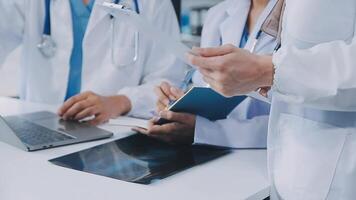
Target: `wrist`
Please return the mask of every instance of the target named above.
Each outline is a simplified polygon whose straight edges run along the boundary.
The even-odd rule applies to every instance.
[[[272,60],[272,56],[266,55],[262,56],[258,56],[258,58],[256,59],[260,74],[260,82],[259,80],[260,87],[271,87],[273,84],[274,70],[274,66]]]
[[[115,110],[115,116],[113,117],[117,117],[123,115],[124,115],[130,112],[132,108],[131,102],[129,98],[123,95],[115,95],[117,96],[113,96],[109,97],[110,101],[111,101],[113,106],[112,109]]]

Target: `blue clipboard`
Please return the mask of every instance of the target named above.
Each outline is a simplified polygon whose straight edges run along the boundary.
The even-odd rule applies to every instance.
[[[239,96],[227,98],[219,94],[210,88],[204,87],[193,87],[182,97],[178,100],[172,105],[167,109],[174,112],[187,113],[194,114],[208,119],[212,121],[226,119],[231,112],[244,100],[248,97],[244,96]],[[164,119],[160,119],[157,123],[158,125],[162,125],[170,122]]]

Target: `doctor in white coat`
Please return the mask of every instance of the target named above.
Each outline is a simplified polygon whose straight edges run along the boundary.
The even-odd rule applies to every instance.
[[[45,0],[0,0],[0,63],[2,63],[9,53],[22,44],[20,97],[24,100],[33,102],[59,105],[79,92],[92,91],[85,93],[92,99],[97,101],[96,110],[91,110],[90,114],[96,115],[96,123],[100,123],[118,115],[125,114],[142,117],[150,117],[149,113],[154,107],[156,97],[151,94],[154,87],[163,80],[180,81],[184,75],[184,67],[175,67],[176,59],[172,56],[160,52],[158,41],[152,41],[146,38],[143,33],[139,33],[138,58],[134,63],[135,41],[135,35],[136,31],[124,22],[113,18],[97,5],[112,0],[50,0],[50,17],[51,37],[56,44],[56,52],[53,57],[45,57],[37,47],[41,43],[46,17]],[[171,1],[167,0],[137,0],[137,6],[134,0],[124,0],[126,4],[138,11],[158,29],[166,32],[178,39],[179,31],[177,20]],[[86,26],[80,47],[82,52],[81,69],[73,78],[71,71],[71,61],[74,50],[76,27],[72,26],[83,23],[82,18],[89,14]],[[68,82],[77,80],[81,82],[79,90],[68,96],[70,84]],[[120,106],[109,107],[114,102]],[[85,2],[90,5],[77,5]]]
[[[162,126],[154,126],[148,131],[138,129],[138,131],[157,137],[157,135],[164,135],[162,138],[171,142],[182,142],[204,144],[236,148],[266,148],[267,142],[267,135],[270,105],[269,104],[249,97],[236,107],[226,120],[211,121],[203,117],[180,113],[173,113],[164,111],[170,100],[175,100],[182,95],[182,91],[163,82],[160,87],[156,88],[156,92],[159,97],[157,105],[160,116],[176,122]],[[204,26],[202,37],[202,47],[216,47],[222,44],[233,44],[236,46],[241,46],[249,50],[254,48],[257,54],[271,55],[276,45],[275,38],[264,33],[260,34],[261,26],[276,4],[277,0],[226,0],[209,10]],[[196,70],[192,80],[193,85],[205,87],[207,85],[202,78],[201,74]],[[253,47],[257,36],[258,40],[255,47]]]
[[[200,66],[207,80],[215,85],[216,89],[227,96],[253,90],[259,87],[272,86],[272,103],[269,127],[268,150],[268,159],[271,182],[271,199],[337,199],[348,200],[355,199],[356,193],[355,187],[356,183],[356,91],[356,39],[355,35],[356,19],[356,2],[352,0],[331,1],[317,0],[286,0],[286,7],[283,19],[282,40],[282,47],[273,57],[273,62],[270,58],[253,55],[241,50],[224,47],[216,49],[203,50],[215,54],[228,65],[215,67],[205,65],[213,57],[199,57],[191,56],[192,62]],[[218,81],[207,69],[214,71],[220,75],[225,74],[225,79]],[[231,81],[231,77],[238,78],[241,82]],[[251,84],[247,87],[242,86],[242,82]],[[224,73],[222,68],[231,69]],[[248,75],[246,73],[256,71]]]

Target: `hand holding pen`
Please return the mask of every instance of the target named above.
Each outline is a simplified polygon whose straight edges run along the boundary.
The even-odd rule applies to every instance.
[[[172,86],[168,83],[166,82],[162,82],[161,85],[155,88],[155,92],[158,97],[157,106],[157,111],[159,112],[165,110],[169,107],[176,101],[184,95],[184,94],[189,88],[193,76],[195,72],[195,69],[190,69],[192,70],[187,71],[186,75],[179,88]]]
[[[182,96],[184,95],[184,94],[183,90],[180,89],[172,86],[168,83],[166,82],[162,82],[160,85],[155,88],[155,92],[158,97],[157,105],[157,113],[167,109],[172,103],[173,102],[177,100]]]

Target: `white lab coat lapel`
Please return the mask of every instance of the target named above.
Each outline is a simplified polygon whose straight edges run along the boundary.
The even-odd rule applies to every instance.
[[[87,36],[91,34],[103,20],[109,16],[109,13],[103,9],[99,6],[97,5],[101,5],[105,2],[111,2],[111,0],[95,0],[95,4],[92,11],[88,25],[86,33]]]
[[[245,47],[245,49],[251,49],[255,39],[263,24],[270,13],[275,6],[278,0],[270,0],[267,6],[261,14],[258,19],[256,23],[252,33],[250,33],[249,39]],[[270,43],[272,39],[274,38],[265,34],[262,34],[255,48],[255,51],[258,51],[259,49],[264,47],[265,45]],[[269,40],[267,39],[268,37],[269,39]]]
[[[53,71],[47,73],[54,75],[50,79],[54,88],[50,88],[54,92],[43,92],[46,94],[50,94],[55,92],[55,94],[49,96],[54,99],[64,98],[67,90],[68,78],[70,66],[70,59],[72,51],[73,45],[73,31],[71,9],[69,0],[53,0],[51,6],[51,34],[53,38],[57,45],[57,52],[55,56],[50,60],[51,66],[48,70]]]
[[[235,1],[236,5],[231,5],[230,9],[225,10],[228,16],[225,21],[223,21],[220,27],[221,38],[222,40],[222,44],[232,44],[238,47],[241,39],[246,22],[250,8],[251,2],[250,0],[238,0],[240,1]]]
[[[72,20],[71,9],[69,0],[55,0],[51,5],[51,25],[52,33],[51,31],[52,36],[55,41],[58,41],[57,44],[60,50],[62,48],[67,48],[72,49],[73,43],[73,31]]]
[[[223,21],[220,27],[221,38],[222,40],[222,44],[232,44],[236,46],[239,46],[243,32],[248,16],[251,4],[251,0],[241,0],[241,1],[232,2],[237,5],[232,5],[226,12],[228,16],[225,21]],[[245,47],[246,49],[250,49],[254,40],[251,38],[255,38],[257,34],[261,29],[261,27],[267,17],[275,5],[278,0],[270,0],[265,10],[261,14],[253,30]],[[268,36],[268,39],[261,38],[257,44],[256,49],[261,48],[270,43],[274,39]]]
[[[112,46],[110,43],[110,39],[112,36],[112,20],[109,13],[103,9],[98,6],[106,2],[111,2],[111,0],[96,0],[93,8],[85,35],[83,41],[83,56],[82,79],[82,83],[88,83],[94,74],[93,71],[98,70],[97,66],[102,65],[105,61],[98,59],[92,59],[99,57],[104,58],[108,58],[107,54]],[[86,84],[82,85],[82,89],[86,89]]]

